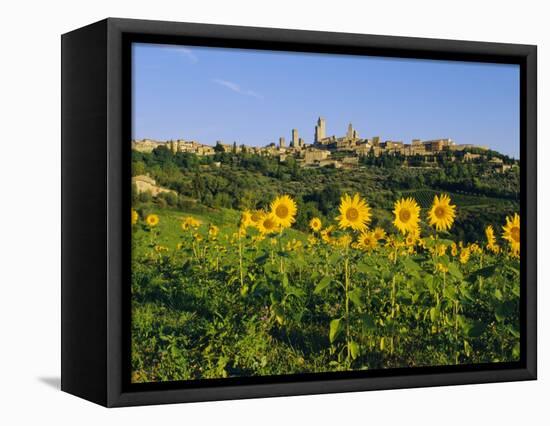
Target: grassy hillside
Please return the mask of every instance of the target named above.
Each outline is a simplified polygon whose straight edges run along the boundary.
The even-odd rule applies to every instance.
[[[208,159],[162,151],[134,156],[133,174],[149,174],[161,185],[177,192],[153,198],[148,193],[133,194],[134,224],[132,228],[132,381],[146,382],[445,365],[507,362],[519,359],[519,240],[516,248],[502,236],[502,227],[519,209],[519,170],[500,174],[482,164],[448,164],[431,170],[366,166],[352,170],[300,169],[292,160],[282,163],[266,157],[221,155]],[[244,210],[261,208],[269,213],[272,201],[285,193],[295,202],[294,222],[270,231],[241,214]],[[357,193],[371,208],[369,222],[354,229],[338,218],[345,194]],[[394,224],[394,202],[410,196],[419,204],[418,233],[401,234]],[[447,230],[429,226],[428,215],[436,194],[447,193],[457,210]],[[490,224],[496,233],[493,245],[488,245],[484,227]],[[313,217],[321,219],[321,229],[312,230],[308,224]],[[519,236],[519,223],[509,226],[509,235]],[[374,237],[373,228],[382,227],[386,234]]]

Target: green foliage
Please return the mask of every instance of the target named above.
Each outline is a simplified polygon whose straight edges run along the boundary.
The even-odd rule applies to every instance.
[[[391,221],[386,212],[393,210],[393,201],[400,196],[413,196],[424,209],[430,205],[435,194],[447,191],[460,207],[456,224],[451,233],[453,237],[467,241],[481,240],[483,236],[483,226],[494,221],[502,222],[506,216],[519,209],[519,172],[516,168],[504,173],[496,173],[485,163],[464,163],[441,160],[438,167],[419,168],[403,167],[404,158],[389,153],[381,157],[365,156],[361,168],[341,170],[326,168],[311,169],[301,168],[292,157],[281,163],[275,158],[248,153],[225,152],[223,146],[217,144],[216,155],[208,157],[199,157],[193,154],[179,152],[174,154],[163,146],[150,153],[133,152],[133,174],[149,174],[160,185],[176,191],[183,200],[176,203],[185,211],[192,201],[210,208],[253,209],[265,205],[277,194],[285,193],[293,196],[299,206],[296,228],[305,231],[312,216],[316,216],[325,221],[336,216],[340,197],[343,192],[365,194],[373,209],[380,209],[381,214],[376,216],[376,225],[391,226]],[[148,195],[139,195],[138,199],[145,203],[153,201]],[[166,206],[173,207],[172,200],[166,199]]]
[[[155,196],[132,189],[132,202],[141,219],[132,232],[132,381],[140,382],[390,368],[513,361],[519,359],[519,261],[502,253],[473,253],[465,264],[448,252],[442,256],[432,253],[436,243],[427,239],[426,248],[403,252],[381,242],[375,251],[367,252],[320,241],[308,242],[310,218],[319,216],[324,226],[333,225],[342,193],[359,193],[365,196],[373,212],[372,227],[379,226],[394,234],[392,208],[398,197],[414,197],[421,206],[423,221],[436,193],[447,192],[458,207],[452,230],[439,236],[439,244],[449,245],[454,241],[484,241],[484,225],[503,223],[505,216],[519,210],[519,172],[496,173],[484,163],[456,163],[442,156],[432,168],[405,166],[403,157],[387,155],[377,158],[368,154],[357,169],[303,168],[292,158],[284,162],[250,153],[226,152],[220,144],[214,156],[204,157],[157,148],[151,153],[133,152],[133,174],[149,174],[158,184],[176,192]],[[296,224],[281,235],[261,240],[253,229],[238,238],[239,210],[262,208],[282,193],[291,195],[297,202]],[[182,231],[181,220],[188,214],[201,221],[200,228]],[[160,224],[150,230],[142,220],[152,212],[160,216]],[[213,237],[207,233],[211,224],[220,227],[219,235]],[[422,236],[430,231],[424,226]]]
[[[139,210],[141,221],[134,226],[132,258],[132,358],[133,380],[139,382],[371,369],[516,361],[519,357],[519,261],[502,252],[496,255],[484,250],[472,253],[468,262],[464,264],[450,254],[438,255],[429,250],[437,244],[428,244],[426,249],[417,248],[413,252],[397,251],[398,256],[393,262],[394,247],[380,244],[372,253],[317,240],[314,244],[307,241],[307,234],[288,228],[283,234],[261,240],[252,228],[240,239],[237,234],[238,212],[226,209],[208,209],[197,204],[191,213],[145,206]],[[179,224],[188,213],[201,222],[200,226],[183,231]],[[152,230],[142,223],[143,218],[151,212],[160,215],[160,223]],[[220,233],[213,237],[208,235],[210,224],[220,226]],[[439,238],[438,244],[450,245],[452,241]],[[438,263],[445,266],[444,272],[438,269]]]

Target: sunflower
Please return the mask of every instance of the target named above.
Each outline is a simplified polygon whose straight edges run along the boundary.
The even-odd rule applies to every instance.
[[[430,226],[435,226],[437,231],[442,231],[450,229],[454,221],[456,214],[455,210],[456,206],[450,204],[451,200],[449,196],[445,194],[438,196],[436,195],[429,213]]]
[[[249,210],[244,210],[241,215],[240,226],[245,228],[249,226],[253,226],[255,224],[253,220],[252,219],[252,215]]]
[[[215,239],[217,236],[219,232],[219,228],[216,226],[212,224],[211,224],[209,228],[209,229],[208,233],[210,238]]]
[[[335,228],[331,225],[324,229],[320,232],[321,238],[325,243],[330,243],[332,238],[332,235],[331,235],[334,229]]]
[[[286,251],[290,252],[291,251],[295,251],[299,250],[302,246],[302,242],[299,240],[293,239],[289,241],[288,241],[286,245]]]
[[[257,244],[261,242],[265,239],[265,236],[262,234],[258,234],[252,237],[252,242],[255,244]]]
[[[131,212],[131,224],[134,225],[136,224],[139,218],[139,216],[136,210],[132,209]]]
[[[373,230],[373,234],[377,241],[382,240],[386,238],[386,232],[381,227],[377,227]]]
[[[471,253],[476,254],[480,254],[482,253],[482,249],[481,248],[477,243],[472,243],[468,245],[468,249],[469,249]]]
[[[264,211],[260,209],[261,210],[255,210],[250,214],[250,218],[253,223],[253,224],[257,224],[265,214],[265,212]]]
[[[490,225],[488,225],[485,229],[485,233],[487,241],[487,245],[488,247],[492,245],[496,244],[496,239],[494,234],[494,230],[492,226]]]
[[[309,245],[312,246],[316,245],[317,243],[317,238],[315,236],[311,235],[309,235],[307,240]]]
[[[459,259],[460,263],[465,264],[467,263],[470,257],[470,250],[467,248],[462,248],[460,252],[460,254]]]
[[[187,230],[191,228],[197,229],[200,225],[202,223],[198,220],[190,216],[188,216],[182,220],[181,226],[182,230],[186,231]]]
[[[284,228],[290,228],[295,221],[295,217],[297,212],[296,202],[292,198],[287,195],[283,195],[276,198],[271,204],[271,213],[274,217],[277,222],[277,224]]]
[[[337,247],[343,248],[347,248],[351,245],[352,241],[352,237],[346,234],[345,234],[332,241],[333,245]]]
[[[416,233],[411,232],[409,233],[408,233],[405,239],[405,244],[409,247],[414,247],[416,244],[418,239]]]
[[[280,230],[280,226],[275,216],[271,213],[270,213],[263,216],[257,225],[259,231],[263,234],[268,234],[275,233]]]
[[[322,224],[321,220],[317,217],[315,217],[311,219],[309,223],[310,228],[315,232],[317,232],[321,230]]]
[[[378,244],[378,241],[376,237],[374,232],[362,232],[358,238],[357,244],[357,248],[359,248],[368,251],[372,250],[376,248]]]
[[[420,207],[414,199],[409,197],[410,198],[403,198],[395,202],[393,212],[395,216],[394,224],[402,234],[416,230],[418,228],[420,209]]]
[[[451,255],[455,257],[458,255],[458,247],[454,241],[451,245]]]
[[[448,273],[448,267],[446,266],[442,263],[437,263],[436,267],[438,271],[444,273]]]
[[[510,247],[513,255],[515,256],[519,256],[520,250],[520,217],[516,212],[513,217],[506,216],[506,225],[502,227],[504,232],[502,237],[509,242]]]
[[[343,229],[347,228],[351,228],[358,231],[364,231],[370,222],[371,218],[370,208],[364,200],[360,198],[359,194],[355,194],[352,198],[347,193],[341,198],[341,202],[339,207],[340,215],[335,219],[339,221],[339,227]]]
[[[147,225],[150,227],[154,227],[159,224],[159,219],[158,215],[154,214],[149,214],[146,218],[145,220]]]

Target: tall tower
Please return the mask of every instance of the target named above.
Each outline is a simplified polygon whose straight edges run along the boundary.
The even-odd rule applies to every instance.
[[[314,139],[316,143],[321,143],[321,142],[326,136],[326,123],[324,118],[320,117],[319,116],[317,123],[315,127],[315,137]]]
[[[285,148],[286,146],[286,142],[284,137],[280,137],[279,140],[279,147],[281,148]]]
[[[292,136],[290,144],[290,146],[295,148],[299,146],[299,142],[298,131],[297,129],[292,129]]]
[[[352,124],[353,123],[349,123],[346,135],[346,138],[349,140],[354,138],[354,130]]]

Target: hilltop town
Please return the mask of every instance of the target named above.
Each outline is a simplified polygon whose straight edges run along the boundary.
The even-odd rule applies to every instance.
[[[292,129],[289,144],[284,137],[280,137],[278,144],[273,143],[260,147],[232,144],[228,144],[218,141],[215,146],[206,145],[193,140],[180,140],[158,141],[149,139],[137,140],[132,141],[132,149],[141,152],[152,152],[155,148],[163,146],[175,153],[180,152],[192,153],[199,156],[207,156],[214,155],[218,152],[235,153],[245,152],[275,157],[284,162],[289,156],[294,158],[301,167],[320,167],[331,166],[337,168],[351,168],[359,166],[360,157],[371,156],[378,157],[385,154],[401,155],[406,158],[415,158],[416,164],[420,163],[427,167],[437,163],[437,157],[445,153],[449,160],[465,162],[485,159],[494,166],[495,170],[502,172],[512,167],[500,158],[489,155],[490,151],[488,147],[469,144],[457,144],[450,138],[427,140],[413,139],[410,144],[402,141],[388,140],[382,141],[378,135],[368,138],[362,138],[352,124],[349,124],[345,135],[338,137],[334,135],[326,136],[326,119],[319,117],[315,126],[313,144],[306,144],[303,138],[299,136],[298,129]]]

